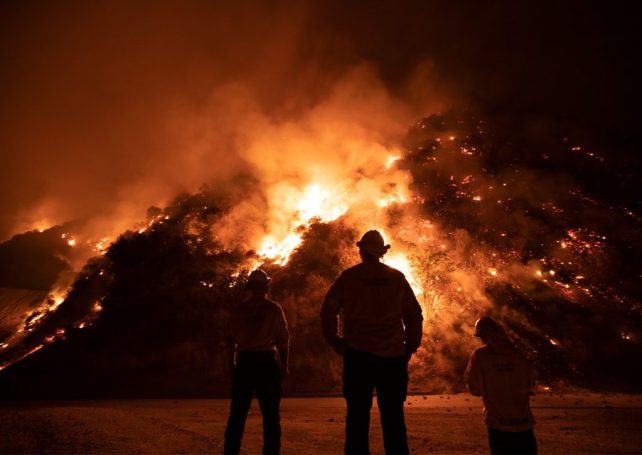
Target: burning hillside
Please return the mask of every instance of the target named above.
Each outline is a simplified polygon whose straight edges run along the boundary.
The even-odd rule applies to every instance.
[[[336,357],[323,345],[317,316],[324,294],[340,270],[358,260],[353,242],[366,229],[379,228],[393,247],[383,261],[405,272],[424,310],[424,341],[410,368],[414,388],[425,391],[462,390],[462,370],[473,347],[472,326],[479,315],[488,313],[502,320],[517,343],[534,360],[541,385],[562,383],[601,389],[639,390],[642,377],[642,310],[639,285],[640,221],[630,189],[639,183],[593,146],[553,132],[544,138],[515,128],[517,122],[483,121],[470,114],[453,113],[421,119],[397,147],[382,141],[365,141],[361,132],[330,122],[336,137],[311,131],[305,136],[287,124],[268,130],[269,138],[288,137],[272,161],[261,161],[262,170],[241,173],[223,183],[204,187],[196,193],[180,195],[165,208],[149,208],[146,222],[120,235],[113,243],[64,231],[65,240],[98,248],[67,291],[66,298],[34,319],[32,310],[25,312],[25,335],[3,347],[1,382],[9,395],[47,395],[194,396],[226,393],[228,381],[220,337],[231,304],[243,297],[242,282],[248,271],[260,265],[273,275],[272,297],[284,306],[292,331],[292,378],[287,386],[290,393],[325,393],[338,390],[340,366]],[[307,151],[307,159],[287,163],[298,151]],[[247,153],[252,157],[265,142],[259,138]]]

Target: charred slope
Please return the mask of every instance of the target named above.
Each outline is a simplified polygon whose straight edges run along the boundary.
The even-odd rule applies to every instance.
[[[222,336],[230,305],[244,297],[242,285],[236,276],[242,260],[254,252],[228,252],[210,238],[210,224],[225,211],[216,207],[213,194],[200,193],[194,196],[182,196],[166,210],[150,210],[153,221],[145,232],[125,233],[109,250],[106,257],[89,264],[78,278],[68,297],[57,312],[40,326],[23,345],[23,350],[39,350],[4,370],[0,376],[0,387],[4,398],[39,398],[217,396],[228,392],[228,374]],[[293,378],[290,392],[307,393],[331,390],[338,386],[338,361],[323,344],[318,327],[318,307],[325,292],[342,267],[342,253],[348,244],[352,245],[355,233],[340,225],[315,224],[306,235],[304,245],[286,267],[266,266],[274,276],[272,296],[283,305],[291,325]],[[42,344],[42,340],[60,333],[64,333],[55,341]]]
[[[409,132],[407,139],[408,154],[397,164],[413,174],[413,186],[426,217],[438,219],[450,238],[457,238],[463,232],[473,246],[468,254],[497,256],[501,270],[489,269],[494,276],[484,284],[484,293],[492,303],[489,312],[504,321],[513,337],[532,358],[541,380],[549,382],[559,381],[597,389],[639,390],[642,383],[642,306],[640,301],[642,266],[638,258],[642,252],[639,189],[642,181],[635,165],[639,158],[621,150],[635,144],[637,137],[624,140],[574,135],[565,126],[523,124],[520,119],[496,119],[486,122],[478,118],[451,113],[425,119]],[[436,341],[447,338],[450,330],[459,328],[474,316],[465,299],[456,297],[458,315],[429,335]],[[453,361],[458,357],[447,350]]]
[[[34,332],[27,344],[29,349],[40,348],[38,352],[7,368],[0,378],[5,397],[147,396],[196,395],[220,393],[226,374],[217,368],[223,364],[219,336],[222,323],[221,315],[237,292],[230,278],[240,258],[223,251],[202,231],[207,229],[206,219],[220,211],[215,208],[204,209],[203,194],[191,198],[183,197],[165,212],[152,211],[155,220],[147,231],[139,233],[126,233],[111,247],[105,258],[88,265],[79,276],[68,297],[58,310]],[[46,346],[37,343],[63,330],[58,340]],[[198,198],[200,211],[192,207]]]
[[[0,377],[4,398],[159,397],[221,396],[228,392],[228,373],[221,337],[230,304],[242,298],[242,289],[230,278],[240,258],[224,254],[213,254],[188,246],[194,244],[178,233],[170,219],[146,233],[124,236],[109,252],[109,281],[101,300],[102,312],[89,328],[69,328],[66,336],[6,369]],[[310,393],[334,389],[338,384],[338,361],[324,345],[318,328],[317,305],[310,302],[319,302],[340,267],[339,253],[352,238],[327,225],[316,225],[307,235],[307,247],[300,250],[286,269],[274,270],[274,297],[283,304],[291,325],[293,379],[291,393]],[[79,279],[77,284],[98,279],[99,273]],[[321,258],[317,252],[326,250],[335,252]],[[85,302],[95,298],[86,295]]]
[[[413,229],[417,225],[430,221],[435,239],[414,243],[411,237],[398,237],[395,244],[413,252],[413,265],[422,284],[426,322],[422,347],[411,365],[412,385],[422,391],[462,391],[462,375],[468,356],[477,343],[471,336],[473,322],[484,312],[500,319],[521,348],[530,355],[542,383],[564,383],[597,389],[639,391],[642,380],[642,308],[640,304],[640,220],[629,196],[639,181],[626,170],[569,139],[532,136],[505,125],[494,125],[453,115],[425,118],[408,136],[408,153],[395,163],[413,176],[413,200],[386,208],[385,229],[392,234]],[[123,234],[104,256],[89,263],[77,279],[65,302],[32,332],[12,355],[14,359],[39,349],[0,373],[0,388],[4,397],[151,397],[224,395],[229,387],[221,336],[231,304],[242,298],[243,265],[258,259],[256,252],[230,248],[216,240],[220,220],[243,200],[243,194],[261,186],[245,175],[228,192],[209,188],[179,197],[165,209],[150,208],[147,228]],[[273,278],[271,296],[283,305],[292,331],[292,375],[285,388],[288,393],[325,393],[339,390],[341,362],[324,344],[318,327],[318,310],[326,290],[341,270],[357,261],[354,242],[359,234],[350,223],[350,213],[331,223],[314,222],[303,228],[302,243],[285,265],[263,264]],[[612,187],[594,186],[594,180],[601,172]]]

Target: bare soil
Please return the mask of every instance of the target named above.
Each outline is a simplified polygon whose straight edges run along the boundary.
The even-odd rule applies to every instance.
[[[79,454],[142,453],[146,454],[221,453],[229,400],[217,399],[197,400],[122,400],[3,403],[0,407],[0,453],[52,453]],[[541,454],[583,454],[587,453],[642,454],[642,395],[565,394],[543,394],[533,398],[533,410],[537,420],[536,433]],[[406,404],[410,447],[413,453],[462,454],[487,453],[486,432],[482,422],[480,401],[466,394],[450,395],[411,396]],[[287,398],[282,401],[283,454],[342,454],[345,406],[342,398]],[[243,442],[243,453],[252,454],[261,452],[261,419],[257,403],[253,403]],[[372,414],[371,448],[374,453],[382,453],[381,434],[376,404]]]

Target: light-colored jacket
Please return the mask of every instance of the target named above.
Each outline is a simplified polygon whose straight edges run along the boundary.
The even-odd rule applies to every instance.
[[[280,305],[270,300],[255,301],[250,299],[237,305],[232,311],[227,330],[226,339],[228,345],[235,347],[237,351],[269,351],[288,346],[289,334],[287,322],[283,311]]]
[[[321,311],[321,319],[323,335],[327,343],[334,348],[340,341],[338,316],[341,314],[343,340],[347,347],[387,357],[402,356],[416,351],[420,344],[422,335],[422,310],[410,286],[402,272],[379,262],[365,262],[346,270],[338,277],[327,293]]]
[[[531,367],[527,359],[515,347],[496,348],[488,345],[484,345],[473,352],[465,372],[465,379],[470,393],[475,396],[481,396],[484,404],[484,421],[487,426],[499,430],[516,432],[525,431],[533,427],[535,422],[530,407],[530,395],[533,384]]]

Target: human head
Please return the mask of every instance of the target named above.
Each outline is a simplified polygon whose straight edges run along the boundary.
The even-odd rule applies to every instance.
[[[377,230],[370,230],[364,234],[360,240],[355,244],[359,247],[360,255],[364,261],[369,259],[378,260],[387,252],[390,247],[390,245],[385,244],[383,237]]]
[[[270,279],[264,271],[260,269],[256,269],[250,273],[245,288],[253,292],[253,294],[266,294],[269,288]]]
[[[508,337],[500,324],[492,318],[488,316],[484,316],[476,321],[474,336],[479,338],[486,343],[490,341],[496,342],[499,341],[505,341]]]

